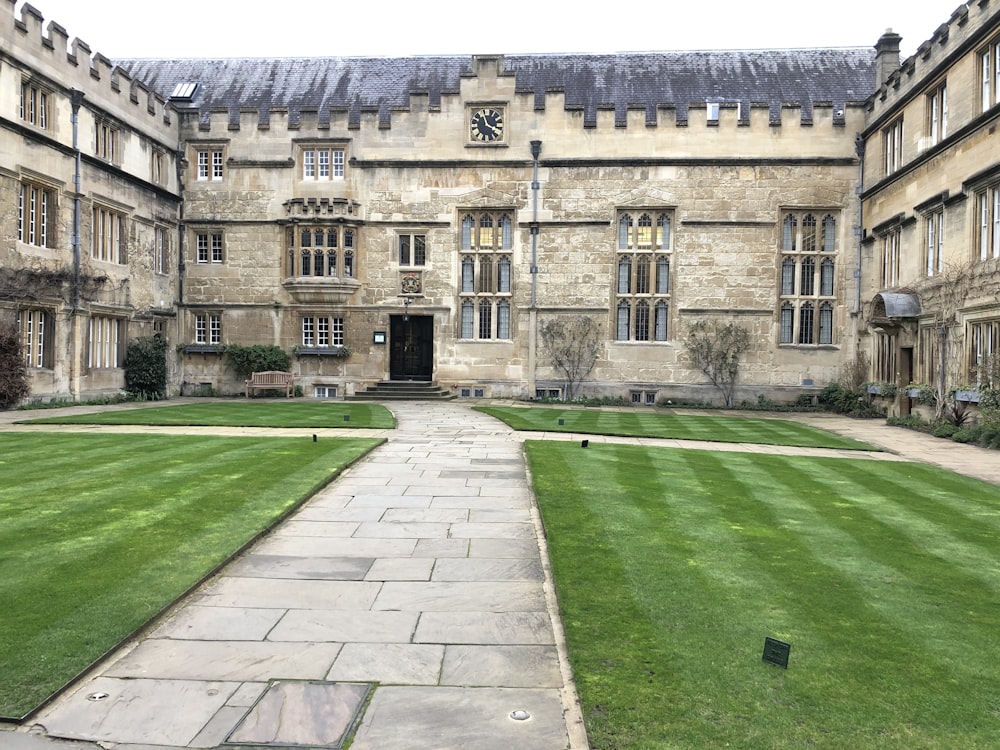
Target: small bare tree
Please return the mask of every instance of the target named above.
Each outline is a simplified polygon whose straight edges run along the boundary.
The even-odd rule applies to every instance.
[[[723,325],[718,321],[699,321],[691,325],[685,346],[694,365],[700,369],[720,392],[727,407],[733,406],[735,388],[738,380],[740,361],[741,356],[750,348],[750,334],[746,329],[734,322],[730,322]]]
[[[854,358],[843,365],[840,372],[839,384],[845,389],[852,391],[860,391],[865,383],[869,380],[871,363],[869,355],[864,351],[859,350]]]
[[[554,368],[564,377],[566,388],[566,398],[570,400],[574,398],[580,383],[593,369],[598,355],[600,338],[600,325],[588,315],[581,315],[571,319],[560,317],[547,320],[539,327],[541,340]]]

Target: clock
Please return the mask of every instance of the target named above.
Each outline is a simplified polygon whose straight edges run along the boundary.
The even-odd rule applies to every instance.
[[[485,107],[473,111],[470,120],[470,131],[472,140],[484,143],[494,143],[502,141],[504,132],[504,118],[503,111],[495,107]]]

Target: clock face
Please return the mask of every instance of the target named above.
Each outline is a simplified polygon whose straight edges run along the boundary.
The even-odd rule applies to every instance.
[[[492,143],[502,140],[504,129],[504,116],[501,110],[491,107],[487,107],[474,111],[470,119],[471,128],[471,136],[473,140],[486,143]]]

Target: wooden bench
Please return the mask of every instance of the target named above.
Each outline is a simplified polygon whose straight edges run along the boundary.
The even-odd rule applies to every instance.
[[[280,371],[264,371],[262,372],[253,372],[250,379],[245,380],[245,397],[249,399],[250,389],[275,390],[285,389],[286,397],[292,397],[294,387],[292,373]]]

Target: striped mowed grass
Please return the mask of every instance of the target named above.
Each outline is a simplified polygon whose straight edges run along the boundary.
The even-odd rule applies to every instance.
[[[1000,746],[1000,677],[994,668],[1000,653],[1000,492],[997,487],[917,463],[741,454],[621,446],[528,441],[526,450],[544,523],[571,660],[592,745],[601,748],[992,748]],[[788,670],[761,660],[766,636],[792,644]]]

